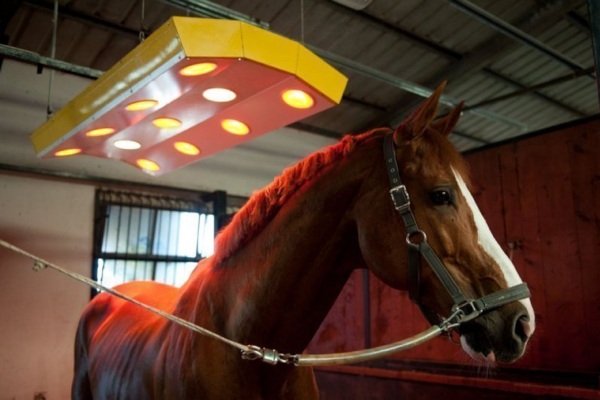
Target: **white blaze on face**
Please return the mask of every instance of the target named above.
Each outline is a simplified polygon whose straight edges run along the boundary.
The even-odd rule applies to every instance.
[[[461,176],[454,170],[453,171],[461,192],[472,212],[478,234],[478,241],[484,250],[500,267],[507,283],[509,287],[515,286],[523,282],[522,281],[515,267],[494,237],[469,190]],[[525,299],[519,300],[527,310],[530,319],[529,324],[530,332],[526,332],[530,337],[535,329],[535,316],[530,299]]]

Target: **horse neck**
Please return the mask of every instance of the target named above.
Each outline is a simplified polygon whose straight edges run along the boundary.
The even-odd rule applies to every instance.
[[[212,264],[203,278],[203,294],[197,298],[199,302],[208,302],[212,305],[211,320],[217,329],[231,339],[292,352],[298,352],[304,349],[320,325],[354,268],[363,266],[351,210],[372,163],[367,160],[374,158],[355,155],[358,150],[328,168],[291,197],[266,227],[249,243],[219,264]],[[195,310],[206,310],[206,306],[198,305]],[[193,318],[203,318],[197,313]]]

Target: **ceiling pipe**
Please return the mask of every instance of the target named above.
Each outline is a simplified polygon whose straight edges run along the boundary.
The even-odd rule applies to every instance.
[[[408,81],[340,56],[322,50],[309,45],[304,45],[309,49],[330,63],[338,67],[349,70],[367,77],[398,88],[424,98],[429,97],[433,92],[433,90],[415,83]],[[527,125],[520,122],[502,116],[493,112],[481,109],[469,110],[470,113],[514,127],[524,132],[528,129]],[[450,107],[454,107],[458,105],[460,101],[451,97],[443,94],[439,102]]]
[[[520,44],[509,37],[499,33],[499,36],[494,36],[471,49],[452,65],[441,73],[434,74],[427,79],[424,85],[433,87],[443,80],[451,80],[482,71],[491,70],[485,67],[498,54],[513,50],[514,45]],[[573,7],[563,0],[550,0],[547,5],[537,10],[534,14],[520,20],[517,25],[520,29],[525,30],[529,28],[545,30],[554,24],[558,17],[562,15]],[[393,107],[394,111],[388,114],[383,121],[379,118],[366,123],[365,128],[376,126],[385,123],[394,126],[401,122],[417,104],[421,100],[411,99]],[[506,83],[507,78],[495,72],[494,77],[499,78],[501,82]],[[560,103],[560,108],[571,109],[568,107]],[[557,104],[556,99],[552,103]],[[536,92],[535,96],[540,96]],[[491,42],[495,45],[490,46]]]
[[[335,66],[349,70],[366,77],[400,89],[424,98],[432,93],[431,89],[348,59],[305,44],[305,46],[319,56]],[[237,20],[250,23],[269,29],[268,23],[205,0],[194,0],[190,1],[180,0],[159,0],[164,3],[200,16],[207,17]],[[102,75],[103,71],[93,69],[42,56],[36,53],[0,44],[0,54],[8,57],[89,78],[96,79]],[[478,109],[471,112],[484,118],[496,121],[516,128],[522,131],[527,131],[527,125],[489,111]],[[458,100],[443,96],[440,101],[450,107],[456,106],[459,102]]]
[[[573,80],[594,72],[594,66],[578,72],[576,71],[530,86],[523,85],[518,82],[508,78],[488,69],[484,69],[483,72],[495,79],[517,88],[517,90],[503,95],[478,102],[478,103],[466,106],[463,110],[469,110],[480,107],[486,106],[526,94],[530,94],[563,109],[572,113],[578,117],[585,117],[587,114],[566,104],[561,103],[539,91],[539,90]]]
[[[486,25],[500,32],[509,37],[541,52],[558,62],[576,72],[583,71],[585,67],[554,49],[532,36],[518,29],[512,25],[466,0],[448,0],[450,4],[465,13],[484,23]],[[593,79],[594,75],[586,75]]]
[[[428,52],[432,52],[448,60],[455,61],[462,59],[462,54],[445,47],[433,41],[418,35],[395,24],[390,22],[381,16],[375,16],[366,11],[360,11],[337,4],[336,0],[332,0],[331,6],[333,6],[341,12],[370,23],[380,28],[383,26],[388,30],[402,37],[419,46]]]
[[[430,96],[433,90],[375,69],[343,57],[334,54],[304,43],[305,46],[320,57],[337,67],[352,71],[366,77],[386,84],[425,98]],[[159,0],[162,2],[197,14],[201,16],[208,16],[205,12],[205,8],[211,8],[211,13],[215,4],[206,0],[193,0],[189,1],[181,0]],[[522,123],[485,110],[473,110],[472,112],[482,117],[506,124],[517,128],[522,131],[526,131],[528,127]],[[218,6],[218,10],[211,17],[234,19],[246,21],[246,18],[251,18],[222,6]],[[458,100],[449,98],[448,96],[442,96],[441,102],[451,107],[456,106],[459,102]],[[269,29],[268,24],[265,29]],[[256,22],[261,20],[254,19]]]
[[[21,49],[6,45],[0,44],[0,56],[11,58],[41,67],[46,67],[50,69],[56,70],[76,75],[86,78],[95,79],[99,78],[103,73],[103,71],[73,64],[59,60],[43,56],[37,53]]]
[[[7,28],[9,23],[20,7],[24,0],[3,0],[2,5],[0,8],[0,44],[4,45],[8,43],[10,39],[6,33]],[[0,56],[0,71],[2,67],[3,57]]]
[[[600,5],[597,0],[588,0],[588,11],[590,22],[590,26],[592,35],[592,43],[595,65],[596,76],[598,74],[600,67]],[[596,87],[600,101],[600,88],[596,80]]]
[[[412,93],[422,97],[428,97],[433,91],[413,83],[364,65],[325,51],[305,43],[304,45],[317,55],[331,63],[376,80]],[[207,0],[160,0],[161,2],[204,17],[223,18],[244,21],[246,22],[249,17],[222,6],[220,6],[213,14],[212,9],[215,4]],[[448,105],[455,105],[455,103],[447,101]],[[268,23],[262,28],[269,29]],[[206,9],[211,9],[209,14]],[[252,19],[256,21],[261,20]]]
[[[228,19],[240,21],[252,24],[268,30],[269,28],[269,23],[261,20],[233,10],[207,0],[158,0],[164,3],[170,5],[185,11],[209,18]]]

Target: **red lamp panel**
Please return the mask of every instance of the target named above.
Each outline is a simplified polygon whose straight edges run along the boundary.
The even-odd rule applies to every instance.
[[[91,124],[63,143],[60,148],[81,148],[84,154],[119,159],[137,167],[139,158],[155,162],[160,167],[159,171],[146,171],[157,175],[181,167],[202,158],[296,121],[333,106],[333,102],[294,76],[276,69],[244,59],[210,59],[219,66],[209,74],[198,76],[182,76],[177,72],[184,67],[203,60],[182,61],[103,115]],[[293,108],[282,101],[282,94],[289,89],[301,90],[310,95],[315,102],[311,107],[303,109]],[[225,102],[209,101],[202,95],[209,88],[226,88],[237,94],[234,100]],[[249,127],[249,134],[242,136],[226,132],[220,124],[225,119],[232,119],[243,122]],[[125,106],[137,101],[153,99],[159,102],[154,108],[138,111],[127,111]],[[178,128],[162,129],[155,126],[152,121],[161,117],[173,118],[182,122]],[[183,154],[175,149],[174,142],[185,142],[193,145],[201,151],[194,155]],[[117,131],[109,136],[88,137],[85,132],[102,127],[112,127]],[[142,146],[138,149],[122,149],[115,147],[115,143],[124,140],[136,142]]]

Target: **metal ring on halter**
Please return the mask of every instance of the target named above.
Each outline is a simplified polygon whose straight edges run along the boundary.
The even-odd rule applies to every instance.
[[[416,245],[427,242],[427,236],[425,232],[419,229],[416,230],[412,232],[411,232],[406,235],[406,243],[410,245]],[[420,236],[421,240],[413,241],[412,239],[416,236]]]

